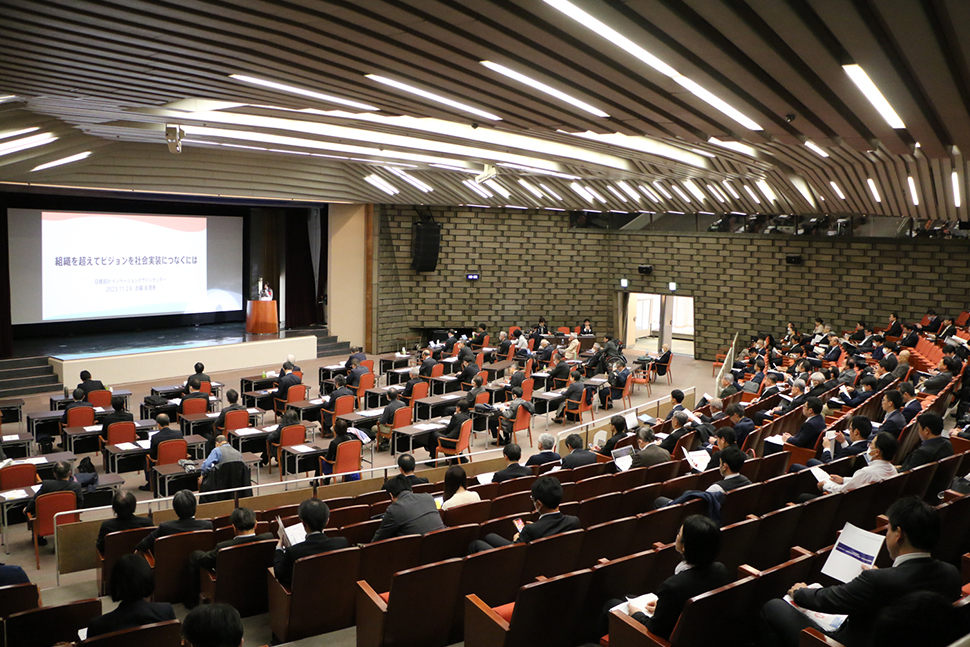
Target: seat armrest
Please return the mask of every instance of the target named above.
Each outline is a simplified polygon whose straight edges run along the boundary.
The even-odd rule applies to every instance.
[[[816,629],[810,628],[805,628],[800,635],[799,647],[844,647],[843,644],[827,636]]]
[[[645,626],[628,615],[614,610],[609,617],[609,627],[610,647],[670,647],[670,643],[650,633]]]
[[[474,594],[466,596],[465,603],[465,647],[491,647],[504,644],[509,624],[490,607]]]
[[[742,579],[746,577],[760,577],[761,571],[747,564],[743,564],[738,567],[738,579]]]
[[[383,644],[384,628],[386,617],[387,606],[383,599],[378,595],[366,581],[360,580],[357,584],[356,621],[357,625],[357,647],[379,647]]]
[[[799,546],[791,547],[790,554],[790,559],[795,559],[802,556],[809,555],[813,555],[812,551],[810,551]]]
[[[292,595],[290,591],[277,580],[272,567],[267,567],[267,574],[269,622],[273,634],[282,641],[288,641],[289,636],[290,612]]]

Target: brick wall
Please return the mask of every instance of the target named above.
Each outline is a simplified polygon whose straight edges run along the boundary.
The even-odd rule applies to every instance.
[[[709,359],[739,331],[743,336],[761,331],[782,333],[788,320],[804,331],[817,315],[838,330],[851,328],[858,317],[883,326],[890,311],[898,311],[903,321],[920,319],[928,308],[955,315],[970,306],[970,244],[959,240],[925,240],[774,237],[707,233],[656,233],[569,229],[566,212],[459,208],[430,210],[444,231],[437,271],[421,274],[410,269],[411,222],[417,217],[412,206],[384,205],[379,208],[378,313],[378,350],[383,352],[399,346],[399,340],[418,328],[486,323],[495,330],[534,322],[542,313],[551,326],[576,325],[589,316],[597,333],[613,332],[619,278],[628,278],[630,292],[667,293],[668,281],[678,283],[677,295],[694,297],[696,358]],[[785,255],[798,253],[805,261],[803,266],[787,266]],[[642,263],[654,266],[652,276],[639,275],[636,268]],[[473,283],[464,279],[467,272],[480,272],[482,279]]]

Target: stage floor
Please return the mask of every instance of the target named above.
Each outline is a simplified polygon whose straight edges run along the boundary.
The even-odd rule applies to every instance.
[[[245,322],[237,322],[172,328],[152,329],[94,335],[83,335],[60,337],[17,339],[13,341],[13,357],[27,357],[48,356],[64,360],[72,360],[213,346],[254,341],[263,341],[298,336],[313,335],[310,330],[284,331],[278,334],[251,335],[245,332]]]

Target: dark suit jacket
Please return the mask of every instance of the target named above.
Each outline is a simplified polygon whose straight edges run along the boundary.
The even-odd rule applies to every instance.
[[[531,476],[533,473],[531,469],[522,465],[516,463],[510,465],[503,469],[494,473],[492,482],[497,483],[504,481],[526,476]]]
[[[152,526],[152,521],[146,517],[133,516],[125,519],[114,518],[108,519],[102,522],[96,542],[96,546],[99,552],[103,552],[105,539],[105,535],[115,532]]]
[[[358,366],[348,372],[347,380],[347,384],[351,386],[358,386],[363,375],[370,372],[368,368],[364,366]]]
[[[565,361],[561,361],[549,371],[547,390],[551,390],[554,386],[555,382],[553,381],[556,379],[566,380],[570,374],[571,366]]]
[[[443,352],[449,355],[453,352],[454,346],[458,340],[455,336],[449,336],[444,343]]]
[[[464,422],[472,418],[469,413],[457,412],[451,416],[448,426],[444,430],[440,432],[439,438],[446,438],[456,440],[460,437],[461,427]]]
[[[67,412],[71,409],[77,407],[93,407],[93,405],[85,401],[74,401],[67,404],[64,409],[64,413],[62,415],[61,422],[67,425]]]
[[[838,360],[841,354],[841,347],[837,344],[834,346],[830,346],[828,350],[825,353],[822,358],[823,361],[834,361]]]
[[[152,436],[150,444],[149,453],[150,457],[154,460],[157,460],[158,454],[158,445],[167,440],[180,439],[184,437],[180,430],[168,427],[159,431]]]
[[[211,377],[204,373],[196,373],[191,375],[186,378],[186,383],[182,393],[188,394],[190,392],[189,390],[188,381],[193,378],[197,378],[200,382],[211,382]]]
[[[235,536],[231,539],[217,543],[214,549],[204,553],[198,558],[198,562],[199,567],[214,571],[217,569],[217,561],[218,553],[221,549],[252,542],[268,540],[276,538],[272,533],[263,533],[258,535]]]
[[[617,443],[621,440],[627,437],[627,432],[614,433],[606,442],[600,450],[600,454],[607,456],[611,456],[611,453]]]
[[[937,334],[937,339],[945,339],[956,334],[958,330],[954,325],[950,325],[940,330]]]
[[[677,411],[680,411],[686,409],[683,405],[678,403],[674,405],[665,418],[665,421],[670,420]]]
[[[467,364],[457,377],[458,384],[465,383],[472,383],[472,379],[480,372],[480,369],[476,362],[472,362]]]
[[[550,360],[553,353],[557,349],[551,343],[544,348],[536,351],[536,357],[539,361],[543,362],[547,362]]]
[[[497,355],[500,357],[503,357],[507,355],[511,347],[512,342],[510,339],[506,339],[498,345]]]
[[[595,453],[587,449],[580,448],[573,451],[562,459],[562,469],[572,469],[597,462]]]
[[[649,445],[633,455],[631,469],[641,467],[647,467],[665,462],[670,461],[671,457],[669,452],[663,449],[658,445]]]
[[[746,477],[742,475],[738,475],[731,478],[723,479],[713,484],[716,485],[726,492],[752,484],[751,481]]]
[[[119,422],[134,421],[133,414],[125,411],[115,411],[101,418],[102,428],[101,435],[107,438],[107,430],[111,423]]]
[[[480,332],[475,334],[472,338],[471,343],[477,346],[480,346],[484,344],[484,340],[488,333],[486,332]]]
[[[948,371],[943,371],[926,380],[922,385],[922,390],[931,395],[936,395],[946,387],[953,380],[953,375]]]
[[[308,535],[305,541],[284,549],[278,548],[274,556],[274,573],[277,580],[288,588],[291,584],[294,564],[298,559],[331,551],[346,548],[350,545],[345,537],[328,538],[323,532]]]
[[[778,415],[783,415],[803,406],[807,399],[807,395],[803,394],[793,398],[791,402],[784,404],[781,410]]]
[[[208,409],[208,402],[209,394],[201,391],[191,392],[187,394],[182,396],[181,401],[178,407],[178,413],[184,413],[184,405],[185,401],[193,399],[203,399],[206,403],[206,409]]]
[[[661,443],[660,447],[673,455],[677,443],[682,436],[691,431],[691,429],[687,427],[683,427],[672,431]]]
[[[900,337],[902,333],[901,323],[897,320],[890,324],[884,332],[886,336]]]
[[[654,615],[649,618],[640,612],[636,613],[631,617],[647,627],[650,632],[664,639],[668,639],[679,619],[680,613],[690,598],[725,585],[733,579],[722,563],[715,562],[707,566],[692,568],[670,577],[659,586],[656,593],[658,597]]]
[[[833,460],[837,460],[848,456],[861,454],[868,450],[868,440],[851,442],[845,447],[833,440],[833,450],[834,454],[828,450],[823,450],[822,457],[822,461],[827,463]]]
[[[409,379],[405,386],[401,396],[406,398],[410,398],[415,385],[420,384],[424,382],[420,377],[414,377],[416,378]]]
[[[439,363],[430,357],[423,360],[420,366],[419,375],[423,377],[431,377],[433,367]]]
[[[901,410],[897,410],[887,415],[882,424],[879,430],[881,432],[887,432],[897,437],[902,430],[906,426],[907,422]]]
[[[475,363],[476,359],[476,354],[469,346],[465,345],[459,352],[457,358],[459,362],[463,362],[466,358],[470,363]]]
[[[914,347],[918,344],[919,338],[918,334],[914,331],[903,337],[902,336],[897,344],[901,347]]]
[[[551,462],[560,461],[561,457],[559,454],[553,451],[542,451],[530,457],[526,462],[526,466],[540,465]]]
[[[942,320],[938,316],[932,318],[928,324],[922,327],[922,330],[929,333],[936,333],[940,328],[942,324]]]
[[[424,534],[444,527],[433,496],[426,493],[415,493],[405,490],[385,511],[380,527],[376,531],[372,541],[377,541],[405,535]]]
[[[389,402],[384,408],[383,412],[379,420],[379,423],[390,426],[393,422],[394,416],[397,410],[401,408],[407,407],[407,405],[399,399]]]
[[[582,403],[585,390],[583,382],[574,382],[567,387],[564,393],[564,400],[570,400]],[[567,410],[577,411],[577,409],[570,409],[569,407],[575,406],[567,403]]]
[[[246,406],[237,402],[222,409],[215,422],[215,427],[221,429],[225,429],[226,421],[226,414],[231,411],[240,410],[247,410]]]
[[[348,433],[336,437],[330,441],[325,458],[327,460],[332,462],[336,460],[337,448],[341,443],[354,440],[358,440],[358,436]]]
[[[76,388],[83,390],[85,394],[85,401],[87,400],[87,396],[91,391],[100,390],[104,390],[105,387],[101,381],[92,379],[79,383]]]
[[[854,408],[858,406],[874,395],[876,394],[876,390],[866,391],[860,388],[856,388],[855,394],[852,398],[846,399],[843,396],[838,398],[845,403],[848,408]]]
[[[748,417],[744,417],[733,426],[735,432],[737,444],[739,448],[743,447],[744,440],[750,432],[754,431],[755,427],[755,423]]]
[[[129,602],[121,602],[115,610],[96,618],[92,619],[88,626],[87,637],[92,637],[145,625],[177,619],[171,603],[155,602],[149,602],[143,599]]]
[[[733,383],[722,389],[718,396],[718,397],[722,399],[734,394],[738,391],[737,387]]]
[[[805,420],[798,432],[793,436],[788,439],[788,443],[799,447],[808,448],[814,447],[819,436],[825,428],[825,419],[820,415],[815,415]]]
[[[658,376],[662,376],[666,374],[667,368],[671,355],[671,351],[666,351],[660,355],[658,359],[653,362],[653,365],[656,369]]]
[[[297,385],[302,383],[300,376],[296,375],[291,372],[280,377],[277,390],[274,396],[276,398],[285,400],[287,397],[288,391],[291,386]]]
[[[331,413],[335,410],[336,402],[340,397],[347,396],[355,396],[354,392],[346,386],[337,389],[330,394],[330,400],[323,405],[323,409]]]
[[[543,515],[534,523],[527,524],[519,534],[517,541],[521,543],[526,543],[565,532],[578,529],[582,526],[577,516],[565,515],[557,511]]]
[[[953,455],[953,449],[952,444],[948,438],[939,436],[923,441],[918,448],[909,455],[900,468],[901,472]]]
[[[407,475],[407,478],[412,487],[416,485],[425,484],[429,483],[429,479],[417,476],[413,474]],[[386,490],[386,485],[387,483],[386,480],[382,488]]]
[[[841,643],[854,646],[870,644],[873,627],[876,617],[881,610],[907,594],[918,591],[928,591],[938,593],[949,601],[954,601],[960,597],[961,578],[957,569],[952,565],[929,558],[915,558],[896,567],[867,570],[845,584],[821,588],[803,588],[794,592],[793,601],[803,608],[828,613],[848,614],[848,618],[832,636]]]
[[[194,518],[186,519],[177,519],[161,523],[154,531],[147,536],[136,546],[136,550],[144,552],[148,551],[152,549],[156,540],[162,537],[174,534],[203,530],[212,530],[213,526],[211,521],[207,520],[199,520]]]
[[[354,353],[350,355],[344,365],[346,369],[350,370],[351,366],[351,360],[355,358],[362,362],[367,359],[366,354],[362,352],[358,353]]]
[[[43,480],[39,489],[33,498],[27,504],[24,511],[34,513],[36,499],[45,494],[64,491],[66,490],[73,491],[77,500],[77,506],[79,509],[83,507],[84,496],[81,486],[77,481],[71,480],[64,481],[58,480]]]
[[[911,421],[922,412],[922,406],[918,399],[915,398],[904,405],[902,411],[908,424]]]

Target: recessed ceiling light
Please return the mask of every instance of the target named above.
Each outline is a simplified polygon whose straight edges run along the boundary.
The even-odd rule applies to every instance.
[[[640,191],[644,193],[644,194],[658,204],[660,202],[660,198],[652,191],[643,185],[639,183],[638,187]]]
[[[466,173],[478,175],[481,172],[478,170],[441,164],[430,164],[430,166],[437,168]]]
[[[762,130],[758,124],[695,82],[683,76],[673,68],[626,37],[567,0],[544,0],[550,5],[627,52],[656,70],[672,79],[693,94],[744,126],[752,130]]]
[[[88,151],[43,164],[37,166],[30,171],[32,172],[39,171],[58,166],[82,160],[91,155],[91,151]]]
[[[371,174],[363,178],[369,183],[388,194],[393,195],[399,193],[399,190],[381,177],[375,174]]]
[[[693,152],[709,158],[716,158],[716,155],[706,151],[696,148],[689,149]]]
[[[692,202],[689,197],[677,185],[672,183],[671,185],[673,189],[678,195],[683,200],[688,203]]]
[[[846,199],[844,195],[838,186],[834,181],[830,181],[830,184],[837,195],[840,199],[844,200]]]
[[[863,94],[892,128],[897,129],[906,128],[904,123],[861,66],[854,64],[849,65],[843,65],[843,69]]]
[[[916,185],[913,177],[908,175],[908,184],[910,189],[912,200],[914,206],[918,206],[919,202]]]
[[[868,178],[867,182],[875,200],[877,203],[881,203],[881,199],[875,183],[872,178]]]
[[[380,109],[375,106],[298,87],[240,74],[231,74],[230,78],[247,83],[307,97],[330,103],[338,104],[370,111],[375,111]]]
[[[388,170],[407,182],[416,188],[425,193],[434,191],[431,186],[401,170],[393,167],[388,167]]]
[[[673,199],[673,197],[659,181],[653,181],[652,184],[655,187],[662,193],[665,198],[669,199]]]
[[[421,89],[392,79],[374,74],[367,74],[366,77],[377,82],[411,93],[487,119],[495,121],[501,120],[501,117],[477,108]]]
[[[805,146],[806,146],[819,155],[826,158],[830,155],[823,149],[810,140],[805,142]]]
[[[633,199],[638,202],[642,199],[642,196],[639,194],[623,180],[616,182],[620,188],[628,195]]]
[[[462,183],[467,186],[482,197],[486,199],[490,199],[494,197],[492,193],[477,183],[471,180],[462,180]]]
[[[757,150],[752,147],[737,142],[731,141],[723,141],[713,137],[710,137],[708,142],[726,148],[736,151],[749,156],[756,157]]]
[[[703,156],[699,157],[691,152],[645,136],[630,136],[619,133],[603,134],[586,131],[588,132],[566,133],[572,136],[600,142],[614,146],[638,151],[679,161],[700,168],[710,168],[710,164]]]
[[[958,175],[957,171],[951,171],[951,181],[953,193],[954,201],[954,206],[958,209],[961,205],[961,197],[959,181]]]
[[[33,132],[39,130],[39,127],[32,127],[23,129],[1,132],[0,133],[0,139],[4,139],[12,137],[15,137]]]
[[[726,202],[726,199],[721,192],[717,188],[710,184],[706,184],[708,189],[716,198],[719,202],[724,203]]]
[[[730,183],[725,179],[722,183],[734,199],[740,199],[740,195],[738,193]]]
[[[697,201],[702,201],[706,199],[706,196],[700,190],[692,181],[688,179],[683,182],[684,186],[699,200]]]
[[[628,202],[628,199],[617,189],[612,186],[607,185],[607,189],[623,202]]]
[[[762,192],[770,201],[774,202],[778,202],[777,196],[765,180],[760,180],[755,183]]]
[[[570,188],[576,193],[585,199],[590,203],[593,203],[595,199],[588,191],[576,182],[570,183]]]
[[[580,179],[579,176],[570,175],[545,169],[510,163],[498,163],[497,166],[519,169],[533,173],[573,180]]]
[[[510,197],[511,193],[503,186],[494,180],[490,179],[485,181],[485,184],[501,195],[506,199]]]
[[[8,101],[16,98],[16,95],[4,95],[0,96],[0,102]]]
[[[528,209],[529,207],[524,206],[510,205],[503,205],[503,207],[508,208],[510,208],[524,210]]]
[[[743,187],[745,190],[755,202],[755,203],[760,204],[761,201],[755,192],[746,184],[744,184]]]
[[[591,187],[587,185],[583,188],[588,192],[596,199],[601,203],[606,204],[607,202],[604,197]]]
[[[526,180],[521,178],[517,180],[519,184],[525,188],[537,198],[542,199],[544,196],[542,192]]]
[[[50,133],[42,133],[22,138],[0,143],[0,155],[6,155],[50,143],[58,139],[58,138]]]
[[[540,186],[542,190],[555,199],[559,201],[563,200],[561,196],[560,196],[554,191],[544,184],[540,183],[539,187]]]
[[[610,116],[601,110],[574,97],[549,86],[539,81],[503,66],[490,61],[481,61],[481,64],[490,69],[507,77],[525,84],[538,90],[555,97],[563,101],[601,118],[607,118]]]

